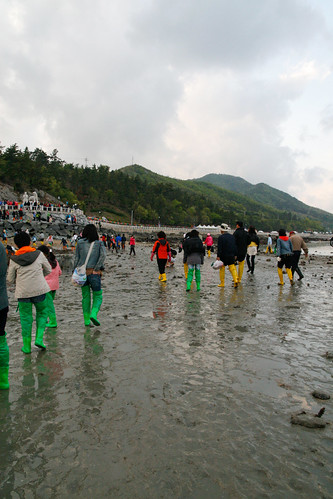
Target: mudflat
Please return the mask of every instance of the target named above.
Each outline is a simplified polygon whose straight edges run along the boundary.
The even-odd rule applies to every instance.
[[[167,270],[167,283],[159,283],[156,261],[150,262],[150,246],[137,244],[137,257],[129,257],[129,249],[119,255],[108,253],[103,281],[104,300],[99,316],[101,327],[84,327],[81,306],[81,290],[72,286],[70,257],[60,257],[64,270],[55,300],[58,328],[46,330],[44,337],[47,350],[23,355],[19,319],[13,294],[9,290],[10,310],[7,325],[7,335],[10,352],[10,390],[0,392],[0,494],[1,498],[31,497],[52,498],[98,498],[102,497],[137,498],[333,497],[332,461],[333,449],[332,358],[324,353],[333,351],[333,265],[331,256],[313,256],[302,268],[305,278],[291,287],[285,274],[285,285],[280,287],[274,256],[257,255],[254,276],[245,273],[238,289],[233,289],[231,276],[227,270],[225,288],[218,288],[218,272],[210,268],[214,258],[206,259],[202,269],[201,291],[186,293],[181,254],[177,256],[175,266]],[[291,414],[303,411],[315,415],[324,406],[326,411],[322,418],[329,425],[316,429],[290,424]],[[315,390],[330,394],[330,400],[320,400],[311,395]]]

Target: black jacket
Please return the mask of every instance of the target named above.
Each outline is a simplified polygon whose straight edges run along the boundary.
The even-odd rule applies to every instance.
[[[252,233],[248,233],[247,236],[247,245],[250,245],[252,241],[253,242],[259,247],[259,242],[260,244],[259,237],[257,235],[257,234]]]
[[[237,257],[239,261],[242,261],[245,257],[247,250],[248,242],[248,235],[247,230],[246,232],[244,228],[237,228],[233,234],[236,242],[237,250]]]
[[[232,234],[227,233],[221,234],[218,239],[218,244],[217,255],[223,262],[227,261],[231,259],[234,259],[237,254],[237,248],[235,238]]]
[[[183,247],[184,253],[186,257],[193,253],[198,253],[201,255],[205,255],[205,249],[202,240],[198,237],[189,237],[191,238],[186,238],[183,243]]]

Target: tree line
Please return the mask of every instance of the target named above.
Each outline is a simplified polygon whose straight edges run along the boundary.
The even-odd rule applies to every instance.
[[[59,158],[56,148],[50,155],[38,148],[31,152],[27,147],[23,151],[15,144],[7,148],[0,147],[0,181],[11,185],[17,193],[22,193],[26,190],[42,190],[65,203],[76,204],[88,214],[94,215],[100,213],[114,220],[129,222],[133,211],[135,223],[152,224],[178,225],[218,224],[222,222],[234,225],[237,219],[242,219],[247,225],[251,224],[262,230],[272,230],[283,226],[287,230],[293,228],[297,230],[324,230],[320,221],[308,218],[287,210],[278,210],[251,200],[245,196],[202,183],[164,178],[153,183],[138,174],[133,176],[118,170],[111,170],[107,165],[94,165],[90,167],[66,162]]]

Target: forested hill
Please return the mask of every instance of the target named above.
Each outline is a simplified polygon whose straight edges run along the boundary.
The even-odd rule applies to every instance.
[[[332,227],[333,221],[333,215],[323,210],[313,207],[307,205],[296,198],[280,190],[274,188],[264,183],[252,184],[248,182],[241,177],[223,174],[209,174],[194,180],[198,182],[205,182],[234,192],[241,193],[252,199],[271,206],[279,210],[289,210],[299,214],[315,218],[320,220],[327,226]]]
[[[133,210],[135,223],[155,224],[159,221],[163,224],[174,225],[218,224],[224,222],[234,225],[237,219],[242,219],[247,224],[254,224],[258,229],[270,230],[282,227],[299,230],[327,230],[319,216],[310,218],[296,213],[288,208],[280,210],[252,199],[250,197],[203,182],[179,180],[159,175],[138,165],[133,165],[117,170],[111,170],[108,166],[104,165],[90,167],[66,162],[58,157],[57,149],[49,155],[39,148],[29,152],[27,148],[22,151],[15,144],[7,148],[0,148],[0,182],[11,185],[20,196],[25,191],[41,190],[72,205],[76,203],[89,214],[104,215],[113,220],[129,222]],[[333,226],[333,217],[329,229]]]

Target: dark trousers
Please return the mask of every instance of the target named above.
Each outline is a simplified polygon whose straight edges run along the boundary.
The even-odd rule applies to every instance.
[[[8,311],[9,310],[7,306],[6,308],[0,310],[0,336],[6,335],[5,334],[5,328],[7,319]]]
[[[134,256],[136,254],[135,251],[135,246],[134,245],[130,245],[130,256],[133,252]]]
[[[165,269],[167,261],[167,259],[161,259],[157,258],[157,262],[159,270],[160,275],[165,273]]]
[[[281,255],[281,260],[279,261],[277,266],[282,269],[283,267],[284,266],[289,269],[292,267],[293,257],[293,255],[289,254],[285,255]]]
[[[292,274],[294,275],[295,271],[297,273],[300,279],[302,279],[304,276],[300,269],[298,265],[301,253],[301,251],[293,251],[292,266],[291,265]]]
[[[255,263],[255,255],[251,255],[251,256],[247,254],[246,257],[246,258],[248,269],[252,274],[254,273]]]

